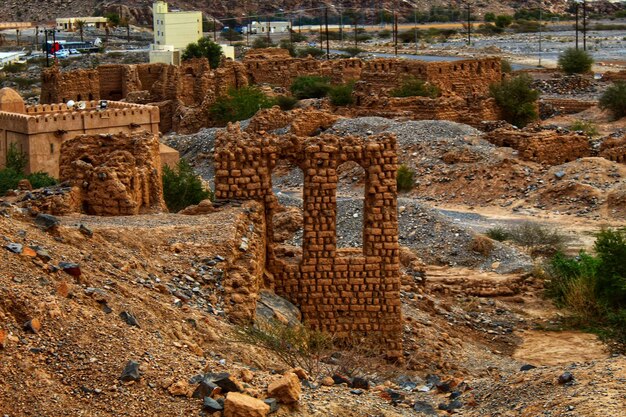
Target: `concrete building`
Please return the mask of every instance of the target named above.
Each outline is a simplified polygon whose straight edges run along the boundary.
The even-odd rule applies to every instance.
[[[162,1],[156,1],[153,5],[153,19],[154,41],[150,48],[149,55],[151,63],[163,63],[167,64],[180,65],[182,52],[188,44],[195,42],[202,37],[202,13],[198,11],[170,11],[166,2]]]
[[[0,92],[0,170],[6,165],[7,152],[12,143],[27,156],[26,173],[43,171],[56,178],[59,178],[59,164],[61,144],[80,135],[87,134],[111,134],[123,133],[128,134],[144,130],[155,134],[159,133],[159,107],[113,101],[108,101],[103,109],[97,101],[85,102],[85,108],[70,108],[65,104],[59,104],[26,106],[20,95],[10,88],[2,88]],[[162,145],[160,150],[165,162],[172,164],[178,159],[175,151]]]
[[[71,17],[67,18],[56,18],[56,29],[63,31],[72,32],[78,30],[77,23],[79,21],[85,22],[85,27],[100,29],[105,27],[108,21],[107,17]]]
[[[0,52],[0,69],[7,65],[7,64],[19,61],[21,56],[25,54],[24,52]]]
[[[249,26],[251,34],[261,34],[269,32],[272,33],[288,33],[290,28],[290,23],[287,21],[274,21],[266,22],[252,21]],[[242,29],[245,34],[248,29],[248,26],[244,26]]]

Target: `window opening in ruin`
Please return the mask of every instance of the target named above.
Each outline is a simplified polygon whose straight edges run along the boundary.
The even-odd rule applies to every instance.
[[[50,153],[53,154],[54,154],[54,144],[52,143],[50,143]]]
[[[80,158],[80,160],[86,163],[93,165],[93,161],[88,156],[84,156]]]
[[[78,94],[80,95],[77,95],[77,101],[82,101],[82,95]]]
[[[283,160],[279,160],[272,171],[272,190],[280,206],[272,215],[273,237],[274,243],[302,248],[303,222],[303,192],[304,178],[303,171],[291,161]]]
[[[366,172],[359,164],[353,161],[347,161],[337,167],[337,175],[338,178],[336,200],[336,228],[337,248],[363,248],[363,244],[364,186],[366,178]]]
[[[93,101],[93,94],[91,93],[89,93],[89,101]]]

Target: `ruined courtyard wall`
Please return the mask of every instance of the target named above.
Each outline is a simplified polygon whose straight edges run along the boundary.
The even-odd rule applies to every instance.
[[[584,135],[578,134],[574,132],[562,133],[551,130],[541,130],[530,128],[523,130],[513,130],[506,128],[500,128],[486,134],[485,139],[497,146],[506,147],[510,147],[517,150],[521,159],[537,162],[549,165],[557,165],[572,161],[579,158],[591,156],[591,147],[588,138]]]
[[[558,99],[544,98],[539,101],[543,104],[551,106],[553,110],[561,114],[575,114],[581,112],[599,104],[596,100],[589,100],[567,99]]]
[[[624,164],[626,164],[626,134],[620,138],[610,138],[605,140],[601,145],[599,151],[599,156],[612,161]]]
[[[132,215],[166,211],[163,196],[158,134],[147,132],[131,134],[119,134],[83,135],[62,143],[59,165],[61,181],[68,181],[77,191],[75,210],[86,214],[97,215]]]
[[[42,70],[42,87],[40,97],[40,104],[66,103],[68,100],[80,101],[100,100],[100,76],[98,70],[77,70],[69,72],[61,72],[58,66],[54,65],[53,67]]]
[[[325,134],[314,137],[300,137],[293,135],[276,136],[251,132],[242,132],[237,124],[228,126],[227,130],[218,134],[215,153],[216,168],[215,193],[217,199],[255,200],[264,204],[266,214],[268,251],[267,267],[273,276],[272,286],[277,293],[289,299],[300,307],[308,324],[332,333],[341,338],[347,338],[356,333],[363,333],[381,340],[390,356],[401,357],[402,320],[401,320],[396,178],[397,161],[395,135],[373,135],[366,138],[349,137],[345,138]],[[272,191],[271,172],[281,158],[301,167],[304,174],[303,258],[285,258],[277,255],[277,248],[273,242],[272,214],[280,207]],[[336,224],[336,211],[337,167],[348,160],[361,164],[366,173],[363,234],[363,251],[337,249]]]

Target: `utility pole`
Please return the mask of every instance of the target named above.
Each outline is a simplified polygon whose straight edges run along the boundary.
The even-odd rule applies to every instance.
[[[215,18],[213,16],[213,30],[214,42],[217,42],[217,23]]]
[[[49,66],[49,58],[48,39],[48,30],[44,28],[45,43],[44,48],[44,52],[46,56],[46,68],[50,67]]]
[[[35,50],[38,50],[39,46],[40,48],[39,41],[39,26],[36,26],[35,35]]]
[[[20,30],[18,29],[16,29],[16,41],[18,48],[20,44]]]
[[[418,38],[417,19],[417,8],[414,3],[414,30],[415,46],[416,56],[418,53]]]
[[[579,47],[579,38],[578,34],[579,26],[579,4],[580,3],[576,2],[575,11],[575,46],[578,51]]]
[[[583,50],[586,51],[586,41],[587,23],[587,15],[586,4],[586,0],[583,0]]]
[[[397,10],[395,10],[394,13],[394,30],[395,34],[394,49],[394,53],[397,58],[398,52],[398,17]]]
[[[358,48],[358,33],[357,26],[358,22],[357,13],[355,10],[354,19],[354,34],[355,48]]]
[[[267,16],[267,46],[269,47],[271,44],[271,33],[270,35],[271,29],[271,23],[270,25],[271,18],[269,14]]]
[[[471,46],[471,5],[470,1],[467,1],[467,12],[468,40],[468,46]]]
[[[328,8],[326,7],[324,8],[325,14],[325,23],[326,43],[326,50],[327,60],[331,59],[330,58],[329,49],[329,37],[328,18]]]
[[[537,66],[541,67],[542,65],[542,9],[540,4],[539,9],[539,65]]]

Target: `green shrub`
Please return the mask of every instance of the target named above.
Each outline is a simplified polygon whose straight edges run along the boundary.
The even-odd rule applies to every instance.
[[[481,24],[478,29],[477,32],[482,34],[489,35],[500,34],[504,32],[504,29],[495,25],[490,23],[485,23],[487,24]]]
[[[568,128],[573,131],[580,131],[584,134],[590,137],[593,137],[598,135],[597,125],[591,121],[583,120],[577,120]]]
[[[267,97],[260,89],[250,86],[238,88],[230,88],[227,94],[218,98],[210,108],[209,111],[213,119],[224,124],[247,119],[253,116],[258,110],[271,107],[275,104],[273,100]]]
[[[282,39],[279,43],[279,47],[288,51],[289,51],[290,56],[295,57],[296,55],[295,47],[293,43],[288,39]]]
[[[48,175],[47,173],[41,171],[37,172],[28,175],[28,176],[24,177],[29,180],[30,183],[34,189],[47,187],[55,185],[59,182],[56,179]]]
[[[420,39],[424,36],[423,32],[416,28],[411,28],[411,29],[398,33],[398,41],[401,42],[406,43],[415,42],[416,39]],[[417,33],[417,38],[416,36]]]
[[[495,22],[496,20],[496,15],[492,12],[486,12],[484,16],[484,21],[487,22]]]
[[[282,109],[280,110],[286,111],[290,110],[294,108],[298,102],[298,101],[299,100],[292,96],[285,95],[281,95],[276,98],[276,104]]]
[[[173,169],[166,165],[163,169],[162,179],[164,200],[170,212],[177,212],[191,205],[195,205],[208,198],[212,199],[213,197],[211,192],[204,189],[201,180],[194,172],[192,167],[185,159],[181,158],[176,167]]]
[[[594,330],[603,335],[614,339],[626,349],[626,261],[626,229],[604,229],[597,234],[594,246],[595,256],[581,251],[577,257],[569,258],[560,253],[553,257],[546,267],[548,278],[545,284],[546,295],[553,299],[558,306],[567,308],[572,312],[574,325]]]
[[[383,39],[387,39],[391,37],[391,31],[389,30],[383,29],[385,30],[382,30],[377,33],[377,37]]]
[[[594,61],[590,54],[581,49],[572,48],[568,48],[558,57],[558,64],[561,70],[568,74],[585,73],[590,71]]]
[[[7,151],[5,167],[14,171],[19,175],[23,175],[28,161],[25,153],[18,149],[16,143],[11,143],[9,146]]]
[[[253,49],[259,49],[268,48],[274,46],[274,44],[264,36],[260,36],[262,37],[258,37],[253,41],[252,46]]]
[[[355,57],[356,56],[362,52],[364,52],[364,50],[360,48],[356,47],[347,47],[340,50],[345,53],[351,57]]]
[[[303,42],[307,40],[307,36],[301,33],[292,31],[291,36],[291,41],[295,43],[296,42]]]
[[[531,88],[532,78],[528,75],[524,74],[513,78],[506,79],[499,83],[490,85],[490,93],[502,111],[503,118],[507,121],[519,127],[523,127],[538,117],[536,106],[536,102],[539,97],[539,92]]]
[[[492,239],[497,241],[502,242],[509,239],[510,235],[508,231],[504,228],[500,226],[496,226],[487,230],[485,233],[485,235]]]
[[[5,195],[8,190],[12,190],[17,188],[17,183],[18,185],[19,180],[24,177],[18,173],[14,170],[10,168],[6,168],[1,170],[0,171],[0,196]]]
[[[599,100],[600,107],[610,111],[615,119],[619,119],[626,116],[626,81],[617,81],[607,88]]]
[[[505,28],[509,26],[513,23],[513,16],[507,15],[498,15],[495,19],[495,25],[499,28]]]
[[[195,43],[188,44],[182,55],[182,60],[188,60],[194,58],[204,58],[208,59],[211,68],[213,69],[218,67],[223,53],[221,46],[220,46],[208,38],[204,36]]]
[[[441,91],[436,86],[426,83],[422,80],[414,77],[407,77],[402,81],[401,85],[395,88],[390,91],[390,96],[395,97],[407,97],[420,96],[434,98],[438,97]]]
[[[315,58],[321,57],[321,56],[325,55],[325,51],[319,48],[315,47],[309,47],[311,46],[303,48],[297,49],[296,53],[298,57],[305,58],[310,55]]]
[[[502,59],[501,62],[501,72],[504,73],[509,74],[512,72],[512,68],[511,64],[508,60],[504,59]]]
[[[402,164],[397,171],[397,187],[398,191],[402,192],[406,192],[411,191],[414,185],[414,178],[415,172],[406,165]]]
[[[319,76],[302,76],[296,78],[293,82],[290,88],[291,91],[294,96],[299,99],[316,98],[321,98],[326,96],[330,89],[330,86],[328,78]]]
[[[328,92],[328,95],[332,104],[335,106],[345,106],[353,104],[354,100],[352,94],[354,87],[354,82],[352,81],[344,84],[331,86]]]
[[[3,68],[2,66],[2,71],[6,73],[10,73],[12,74],[24,71],[26,68],[26,64],[19,63],[15,62],[16,63],[7,63]]]
[[[226,30],[221,32],[221,37],[229,41],[234,42],[240,41],[243,40],[243,35],[233,29],[228,29]]]
[[[332,338],[327,334],[300,324],[296,325],[283,324],[277,320],[257,320],[257,324],[237,328],[236,341],[267,349],[273,353],[287,366],[291,368],[301,367],[312,377],[316,379],[324,369],[322,360],[329,352],[333,344]]]

